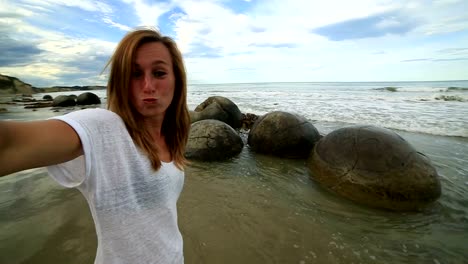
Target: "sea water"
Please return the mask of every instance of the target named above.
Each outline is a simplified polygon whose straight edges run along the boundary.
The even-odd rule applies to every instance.
[[[365,207],[334,195],[310,179],[304,160],[288,160],[253,153],[247,145],[239,156],[225,162],[194,162],[187,168],[185,186],[179,201],[179,225],[184,238],[185,263],[467,263],[468,252],[468,81],[452,82],[344,83],[271,83],[190,85],[188,89],[188,108],[193,109],[210,96],[225,96],[235,102],[243,113],[263,114],[276,110],[296,113],[305,116],[323,135],[344,126],[359,124],[374,125],[392,129],[429,157],[439,173],[442,186],[442,197],[423,211],[411,213],[397,213]],[[96,238],[93,223],[85,201],[78,191],[60,187],[48,177],[43,168],[24,171],[0,178],[0,263],[93,263],[96,249]],[[54,113],[49,107],[35,111],[18,106],[7,106],[10,112],[0,114],[1,120],[37,120],[73,111],[79,108],[66,108]],[[92,91],[100,96],[105,108],[106,96],[104,90]],[[50,95],[69,94],[82,92],[61,92]],[[36,94],[35,98],[42,98],[42,94]]]

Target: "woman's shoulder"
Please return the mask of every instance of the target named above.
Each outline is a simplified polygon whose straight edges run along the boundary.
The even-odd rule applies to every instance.
[[[64,117],[68,118],[86,120],[98,122],[113,121],[122,121],[121,117],[117,114],[109,110],[101,108],[87,108],[89,109],[84,109],[68,113],[68,114],[64,115]]]
[[[80,110],[70,113],[70,114],[74,113],[82,115],[85,115],[93,117],[110,118],[116,118],[121,119],[119,115],[118,116],[115,112],[102,108],[89,108]]]
[[[125,126],[123,121],[121,117],[117,114],[109,110],[100,108],[89,108],[71,112],[67,114],[60,116],[53,117],[52,119],[58,119],[64,121],[69,124],[75,127],[73,124],[78,124],[82,127],[95,128],[100,130],[108,128],[109,129],[118,127],[119,128],[124,128]]]

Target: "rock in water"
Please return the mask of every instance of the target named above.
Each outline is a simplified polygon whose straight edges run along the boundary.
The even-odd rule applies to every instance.
[[[256,121],[257,121],[259,117],[257,115],[250,113],[245,113],[247,114],[242,113],[241,128],[245,129],[250,130],[255,122]]]
[[[54,98],[50,95],[44,95],[42,99],[45,100],[52,101],[53,99]]]
[[[314,145],[320,138],[320,134],[314,126],[303,117],[286,112],[277,111],[271,112],[259,118],[254,124],[249,132],[248,143],[255,152],[289,158],[306,158],[310,153]]]
[[[95,94],[90,92],[86,92],[79,95],[76,100],[77,100],[77,105],[85,105],[100,104],[101,102],[100,98]]]
[[[196,107],[195,111],[190,111],[191,122],[193,123],[197,121],[209,119],[213,119],[221,121],[226,123],[234,128],[238,128],[241,126],[242,114],[236,104],[227,98],[220,96],[214,96],[208,98],[202,103]]]
[[[370,126],[353,126],[335,130],[321,139],[315,147],[308,161],[311,177],[334,192],[351,200],[374,207],[382,208],[399,211],[409,211],[416,210],[438,199],[441,194],[441,187],[438,174],[427,157],[413,148],[407,141],[391,130]]]
[[[186,148],[185,156],[189,159],[193,159],[209,161],[214,160],[224,160],[235,156],[240,153],[243,147],[243,141],[233,128],[223,122],[216,120],[202,120],[192,124],[191,127],[188,142]]]
[[[60,95],[53,99],[53,106],[56,107],[65,107],[74,106],[76,105],[76,101],[72,96]]]

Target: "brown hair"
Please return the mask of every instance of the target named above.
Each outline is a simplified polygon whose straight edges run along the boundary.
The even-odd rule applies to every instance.
[[[148,154],[153,168],[157,171],[161,166],[161,162],[159,158],[157,147],[149,131],[143,126],[142,117],[130,102],[130,85],[132,70],[136,54],[136,50],[143,44],[150,42],[161,42],[169,51],[171,56],[175,81],[175,87],[173,99],[165,114],[161,132],[164,137],[172,158],[178,168],[183,169],[187,162],[184,156],[185,147],[187,142],[190,125],[190,119],[186,101],[187,93],[187,85],[186,74],[182,56],[174,40],[169,37],[161,35],[157,30],[149,28],[140,28],[130,32],[121,40],[106,67],[110,66],[110,73],[107,90],[108,104],[108,109],[118,114],[123,120],[135,144]]]

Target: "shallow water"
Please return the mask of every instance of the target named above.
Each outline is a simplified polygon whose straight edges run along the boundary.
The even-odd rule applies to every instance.
[[[179,203],[179,222],[184,239],[185,263],[462,263],[468,259],[467,245],[468,215],[467,149],[468,140],[464,139],[400,133],[419,150],[429,154],[441,177],[443,192],[442,196],[435,204],[420,212],[414,213],[398,213],[379,210],[358,205],[329,193],[310,179],[304,160],[286,160],[252,153],[247,146],[238,157],[230,161],[217,163],[193,162],[186,172],[186,181]],[[93,223],[85,201],[77,191],[61,188],[48,177],[44,169],[35,169],[0,178],[0,263],[92,263],[95,254],[96,242]],[[443,150],[431,155],[434,149]],[[458,147],[466,152],[457,152]]]
[[[466,155],[454,157],[463,161],[462,167],[439,166],[451,158],[441,153],[431,158],[442,177],[443,194],[440,200],[425,210],[417,213],[396,213],[363,207],[338,197],[324,190],[309,178],[309,174],[303,160],[284,160],[251,153],[246,147],[240,157],[230,162],[216,164],[206,163],[194,163],[187,172],[187,180],[180,206],[181,227],[186,241],[186,255],[188,260],[199,260],[192,263],[463,263],[467,258],[468,203],[466,195],[468,191]],[[439,141],[434,145],[417,145],[418,141],[403,135],[422,151],[437,147],[445,149],[456,144],[466,149],[468,141],[431,136],[415,137],[424,142]]]
[[[226,162],[194,162],[187,168],[185,185],[178,204],[180,228],[184,239],[184,250],[186,263],[434,263],[466,263],[468,253],[468,138],[424,134],[413,131],[395,130],[417,149],[429,157],[440,175],[442,186],[442,196],[437,202],[422,211],[414,213],[396,213],[361,206],[330,193],[311,180],[304,160],[287,160],[252,153],[247,145],[238,157]],[[48,175],[44,169],[34,169],[0,178],[0,263],[93,263],[96,249],[96,240],[94,226],[85,200],[77,190],[60,188]],[[19,107],[0,119],[30,120],[59,114],[44,108],[32,113]],[[313,123],[322,134],[353,123],[317,121]],[[455,126],[466,129],[468,123],[462,123]],[[192,93],[191,105],[196,101]],[[240,101],[239,105],[246,105],[247,101]]]

